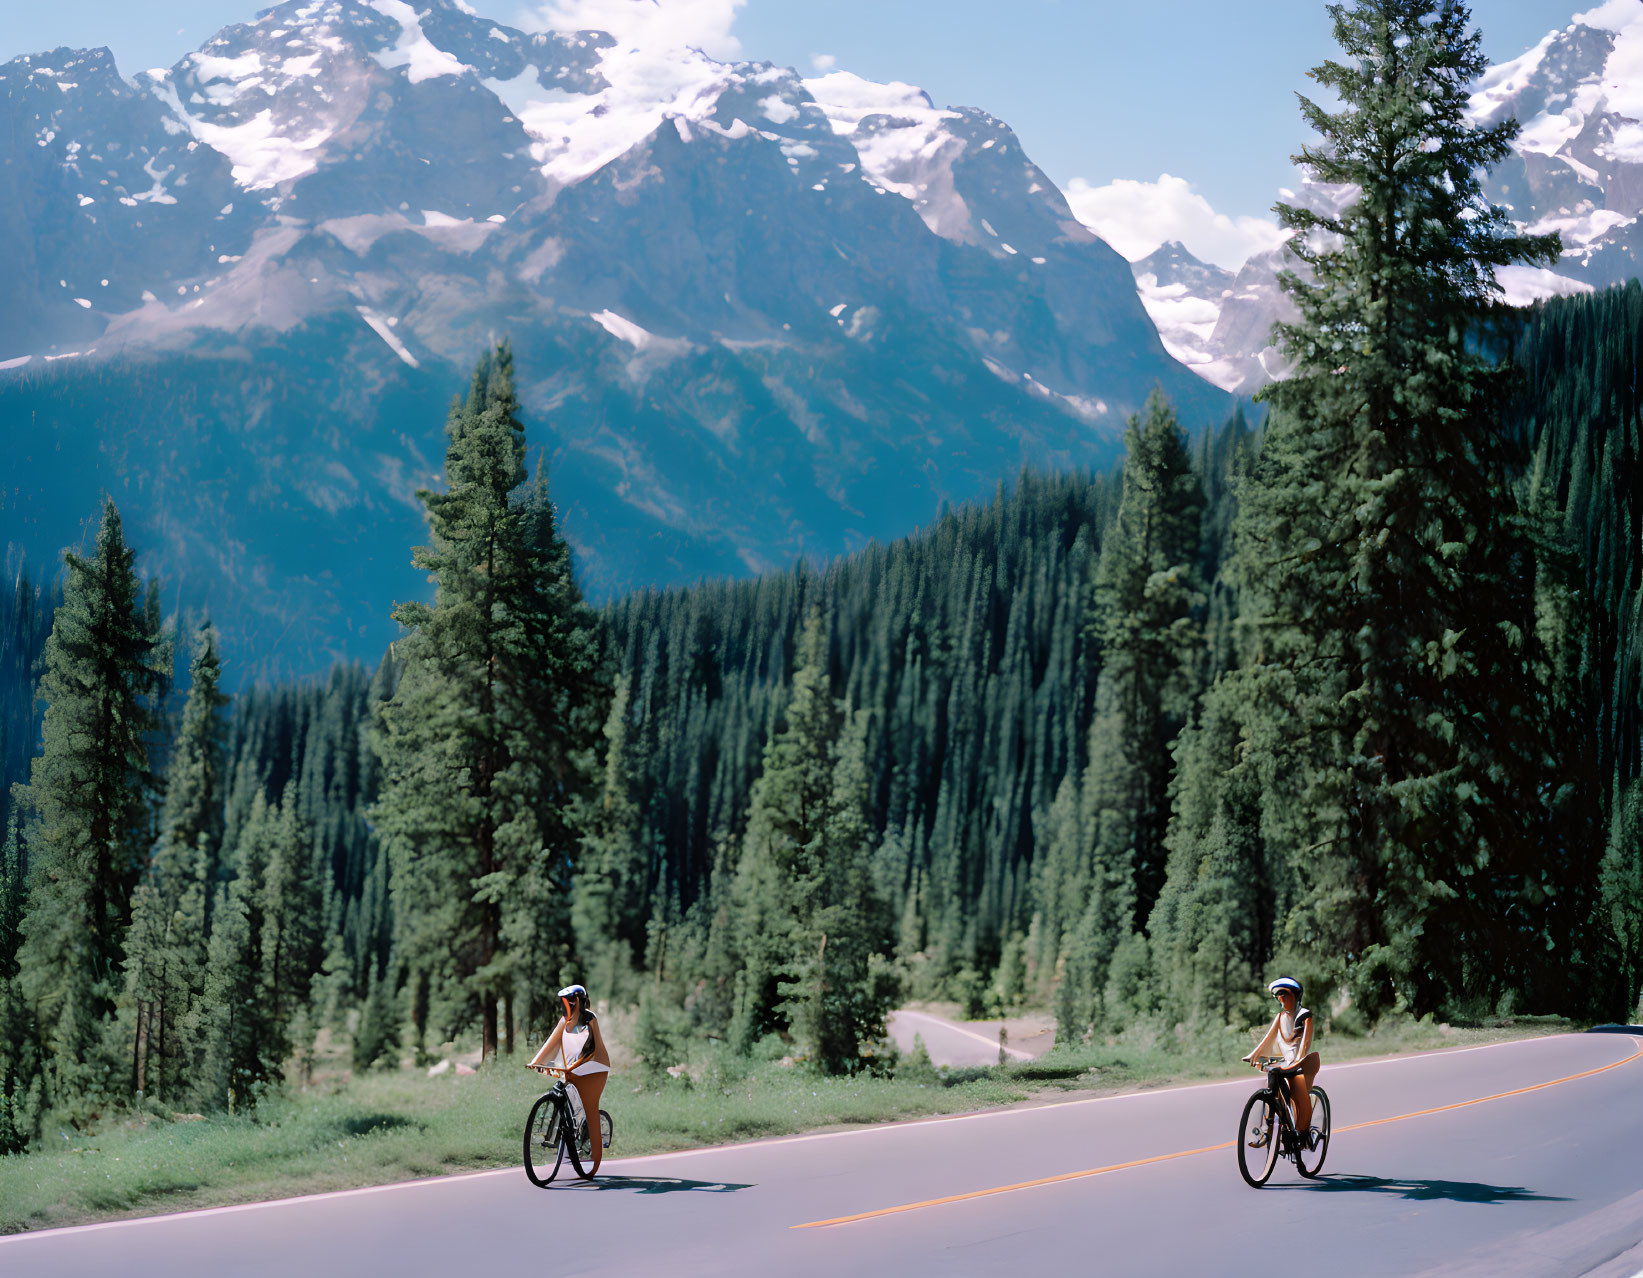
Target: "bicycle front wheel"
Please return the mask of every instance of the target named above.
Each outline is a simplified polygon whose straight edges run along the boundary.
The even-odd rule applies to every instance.
[[[1261,1188],[1270,1177],[1277,1161],[1281,1125],[1275,1102],[1269,1092],[1260,1091],[1251,1096],[1244,1107],[1235,1144],[1240,1173],[1248,1185]]]
[[[580,1118],[571,1120],[575,1123],[574,1139],[568,1139],[565,1143],[568,1148],[573,1168],[580,1179],[592,1180],[594,1165],[594,1149],[592,1141],[596,1138],[590,1130],[590,1126],[585,1115]],[[602,1139],[603,1133],[601,1128],[598,1139]]]
[[[529,1180],[539,1187],[544,1187],[556,1177],[562,1161],[566,1142],[561,1138],[561,1109],[557,1099],[551,1092],[537,1099],[529,1114],[524,1134],[523,1153],[525,1170]]]
[[[1313,1107],[1309,1126],[1316,1142],[1312,1149],[1301,1149],[1297,1154],[1297,1167],[1301,1175],[1308,1178],[1315,1178],[1320,1174],[1328,1149],[1331,1126],[1329,1097],[1322,1089],[1315,1086],[1311,1089]]]

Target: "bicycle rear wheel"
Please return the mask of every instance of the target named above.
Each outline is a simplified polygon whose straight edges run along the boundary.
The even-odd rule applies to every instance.
[[[1281,1123],[1278,1116],[1277,1105],[1269,1091],[1258,1091],[1250,1097],[1244,1108],[1235,1143],[1240,1174],[1251,1187],[1260,1188],[1268,1181],[1277,1162]]]
[[[600,1109],[599,1114],[603,1148],[608,1150],[612,1146],[613,1136],[613,1123],[611,1117],[607,1111]]]
[[[554,1179],[562,1162],[566,1143],[561,1137],[562,1113],[558,1097],[550,1092],[539,1097],[530,1111],[525,1128],[523,1148],[524,1164],[528,1179],[539,1187],[544,1187]]]
[[[1322,1089],[1315,1086],[1311,1090],[1313,1108],[1309,1126],[1316,1134],[1316,1145],[1310,1150],[1303,1149],[1297,1152],[1296,1163],[1301,1176],[1314,1179],[1320,1174],[1328,1149],[1331,1126],[1329,1097]]]

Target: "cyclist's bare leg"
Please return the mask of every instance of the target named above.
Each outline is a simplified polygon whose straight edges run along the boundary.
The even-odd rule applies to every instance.
[[[1297,1132],[1304,1137],[1309,1128],[1313,1105],[1311,1094],[1311,1087],[1321,1065],[1321,1058],[1316,1051],[1303,1058],[1301,1071],[1290,1079],[1294,1108],[1295,1125]]]
[[[609,1074],[603,1071],[585,1075],[572,1074],[570,1082],[579,1093],[588,1125],[593,1162],[588,1174],[596,1173],[602,1160],[603,1144],[602,1131],[599,1118],[599,1103]]]

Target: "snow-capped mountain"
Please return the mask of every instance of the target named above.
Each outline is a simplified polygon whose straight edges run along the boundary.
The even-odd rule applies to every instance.
[[[1165,353],[1122,259],[1079,222],[1006,125],[977,109],[937,107],[915,87],[628,46],[601,32],[528,33],[476,16],[457,0],[292,0],[221,33],[173,67],[122,79],[106,50],[57,50],[0,66],[0,392],[0,417],[13,449],[2,535],[42,559],[76,539],[101,490],[120,500],[129,532],[184,596],[300,669],[339,653],[373,654],[391,636],[390,603],[420,590],[407,550],[425,536],[414,490],[436,478],[444,407],[487,341],[511,334],[534,442],[546,445],[567,529],[594,591],[758,570],[908,532],[948,501],[984,495],[1024,465],[1104,465],[1118,455],[1123,418],[1160,382],[1194,428],[1220,418],[1231,402]]]
[[[1472,119],[1483,126],[1516,116],[1522,127],[1511,154],[1486,177],[1485,190],[1531,233],[1559,232],[1565,252],[1554,269],[1509,266],[1498,273],[1505,300],[1519,306],[1543,297],[1605,287],[1643,274],[1643,4],[1638,0],[1609,0],[1548,35],[1521,57],[1491,68],[1472,89]],[[1288,255],[1281,249],[1250,257],[1230,282],[1219,268],[1204,266],[1179,245],[1167,245],[1131,266],[1142,298],[1170,352],[1217,386],[1247,395],[1283,372],[1282,358],[1266,341],[1273,321],[1293,314],[1276,281]],[[1304,200],[1327,199],[1310,187],[1298,196]]]
[[[1565,248],[1557,274],[1599,288],[1639,274],[1639,215],[1643,210],[1643,4],[1636,0],[1606,0],[1516,59],[1492,68],[1476,86],[1472,101],[1475,121],[1489,125],[1514,115],[1522,124],[1512,155],[1489,176],[1490,195],[1533,233],[1559,232]],[[1509,296],[1541,295],[1559,288],[1548,280],[1509,276],[1504,282]]]

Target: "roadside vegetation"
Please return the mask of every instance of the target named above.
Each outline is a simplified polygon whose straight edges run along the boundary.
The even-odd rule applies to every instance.
[[[407,1059],[397,1068],[353,1073],[323,1035],[309,1087],[270,1094],[254,1114],[189,1115],[156,1108],[120,1112],[84,1131],[58,1128],[32,1153],[0,1157],[0,1234],[354,1188],[470,1171],[518,1167],[520,1132],[527,1106],[544,1084],[510,1058],[498,1057],[469,1073],[480,1043],[449,1045],[438,1075]],[[749,1057],[709,1042],[670,1072],[647,1075],[625,1048],[632,1018],[614,1017],[617,1073],[603,1103],[615,1118],[614,1158],[1035,1102],[1249,1076],[1236,1058],[1248,1049],[1248,1035],[1232,1032],[1181,1043],[1148,1028],[1109,1044],[1051,1051],[1037,1060],[990,1067],[939,1068],[904,1055],[891,1073],[826,1076],[780,1059]],[[1406,1019],[1385,1021],[1372,1036],[1333,1036],[1322,1047],[1332,1061],[1491,1042],[1576,1028],[1556,1018],[1521,1018],[1468,1028]]]

